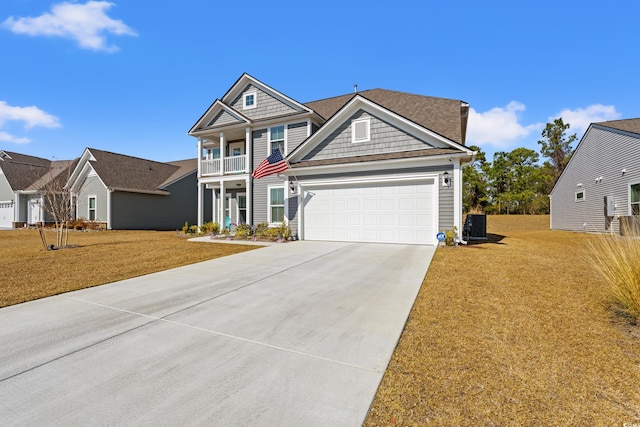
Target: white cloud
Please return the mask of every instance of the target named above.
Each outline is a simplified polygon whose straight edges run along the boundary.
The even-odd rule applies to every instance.
[[[3,101],[0,101],[0,127],[4,126],[6,122],[22,122],[27,130],[37,126],[49,128],[55,128],[62,127],[58,118],[34,106],[22,107],[12,106]],[[22,144],[30,142],[29,138],[23,137],[17,137],[5,131],[0,130],[0,142],[9,142],[18,144]]]
[[[584,108],[578,108],[574,110],[566,109],[563,110],[555,116],[549,118],[549,122],[551,122],[557,118],[562,117],[564,124],[569,123],[571,126],[568,132],[568,134],[576,133],[581,134],[585,131],[591,123],[620,119],[621,115],[620,113],[616,111],[615,106],[611,105],[594,104]]]
[[[106,1],[89,1],[84,4],[78,4],[67,2],[60,3],[53,6],[51,11],[36,17],[21,17],[17,18],[11,17],[5,20],[2,25],[15,33],[36,36],[56,36],[76,40],[82,48],[99,51],[113,52],[119,49],[114,45],[107,45],[106,34],[137,36],[136,32],[120,20],[112,19],[104,13],[114,5]]]
[[[533,132],[543,129],[544,125],[539,123],[524,125],[519,122],[520,119],[518,113],[525,110],[525,105],[516,101],[512,101],[505,108],[497,107],[485,112],[478,112],[471,108],[469,114],[467,145],[479,145],[486,144],[494,147],[498,149],[508,149],[519,140],[528,136]]]
[[[20,137],[16,137],[6,132],[2,131],[0,131],[0,142],[6,142],[18,144],[24,144],[30,142],[30,138]]]

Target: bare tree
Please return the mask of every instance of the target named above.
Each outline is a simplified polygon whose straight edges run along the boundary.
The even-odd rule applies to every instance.
[[[59,248],[67,247],[69,236],[69,222],[71,219],[71,199],[70,192],[66,187],[72,168],[74,162],[68,161],[55,161],[52,165],[47,175],[43,178],[43,182],[40,191],[43,197],[43,201],[45,212],[53,221],[55,225],[56,237],[56,246]]]

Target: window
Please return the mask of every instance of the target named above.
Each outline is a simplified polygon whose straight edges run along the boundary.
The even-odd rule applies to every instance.
[[[96,220],[96,196],[89,196],[88,201],[88,218],[91,222]]]
[[[238,193],[237,196],[238,219],[238,223],[241,224],[245,224],[246,222],[246,194],[244,193]]]
[[[270,187],[269,190],[269,223],[274,224],[278,224],[284,222],[284,187]]]
[[[359,142],[365,142],[370,141],[370,118],[365,118],[363,119],[357,119],[352,121],[352,142],[356,143]]]
[[[284,157],[285,153],[285,126],[277,126],[269,128],[269,141],[270,153],[277,149],[279,149]]]
[[[220,149],[218,146],[217,148],[207,149],[207,151],[206,160],[219,159],[220,157]]]
[[[583,189],[582,191],[575,192],[575,202],[584,201],[584,199],[585,193]]]
[[[640,215],[640,183],[636,184],[630,185],[630,211],[632,215]]]
[[[256,108],[256,101],[257,101],[255,92],[250,92],[252,93],[245,93],[243,97],[243,109],[251,109]]]

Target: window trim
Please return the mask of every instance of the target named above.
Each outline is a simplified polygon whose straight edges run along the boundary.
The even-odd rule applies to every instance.
[[[274,142],[271,138],[271,129],[279,127],[283,127],[283,150],[282,155],[285,156],[287,155],[287,135],[288,125],[276,125],[278,126],[273,126],[269,127],[267,131],[268,135],[268,143],[267,145],[268,149],[268,153],[266,154],[270,155],[273,152],[272,147],[272,142]],[[279,140],[274,140],[277,141],[281,141]]]
[[[97,221],[97,195],[93,194],[94,195],[88,195],[87,200],[87,219],[90,221]],[[91,207],[91,199],[95,199],[94,208],[92,209]],[[91,212],[93,209],[94,214],[94,218],[92,220],[91,217]]]
[[[257,94],[256,90],[251,92],[247,92],[243,94],[243,110],[255,109],[257,106]],[[251,105],[247,105],[247,99],[252,96],[253,102]]]
[[[352,143],[356,143],[369,142],[371,139],[371,122],[370,117],[366,117],[362,118],[354,119],[351,122],[351,129]],[[366,123],[367,134],[366,138],[356,139],[356,125],[360,123]]]
[[[638,205],[640,211],[640,199],[638,202],[632,203],[631,198],[632,187],[635,186],[639,186],[640,182],[629,182],[628,185],[628,215],[634,215],[633,212],[632,206],[634,205]]]
[[[577,202],[583,202],[585,199],[585,190],[580,190],[575,192],[575,197],[574,201]],[[583,195],[581,196],[583,197],[579,197],[579,194]]]
[[[240,214],[241,210],[244,210],[245,215],[245,222],[246,224],[247,206],[247,199],[246,192],[237,192],[236,195],[236,203],[237,223],[240,224],[241,215]],[[240,197],[244,197],[245,203],[245,207],[241,209],[239,201]]]
[[[267,205],[268,210],[267,215],[269,225],[278,226],[282,225],[285,220],[285,215],[286,197],[285,189],[284,185],[275,185],[267,187],[268,192],[267,197],[268,202]],[[279,207],[282,206],[283,210],[283,215],[282,221],[273,221],[272,214],[272,209],[274,205],[272,205],[271,195],[272,189],[281,189],[283,192],[283,205],[275,205],[275,207]]]

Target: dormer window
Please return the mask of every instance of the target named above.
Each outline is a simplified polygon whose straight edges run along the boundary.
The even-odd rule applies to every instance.
[[[352,142],[354,143],[365,142],[370,141],[370,118],[364,118],[362,119],[356,119],[351,122],[352,128]]]
[[[256,104],[257,98],[256,92],[252,92],[250,93],[245,93],[243,97],[243,109],[251,109],[256,108]]]

